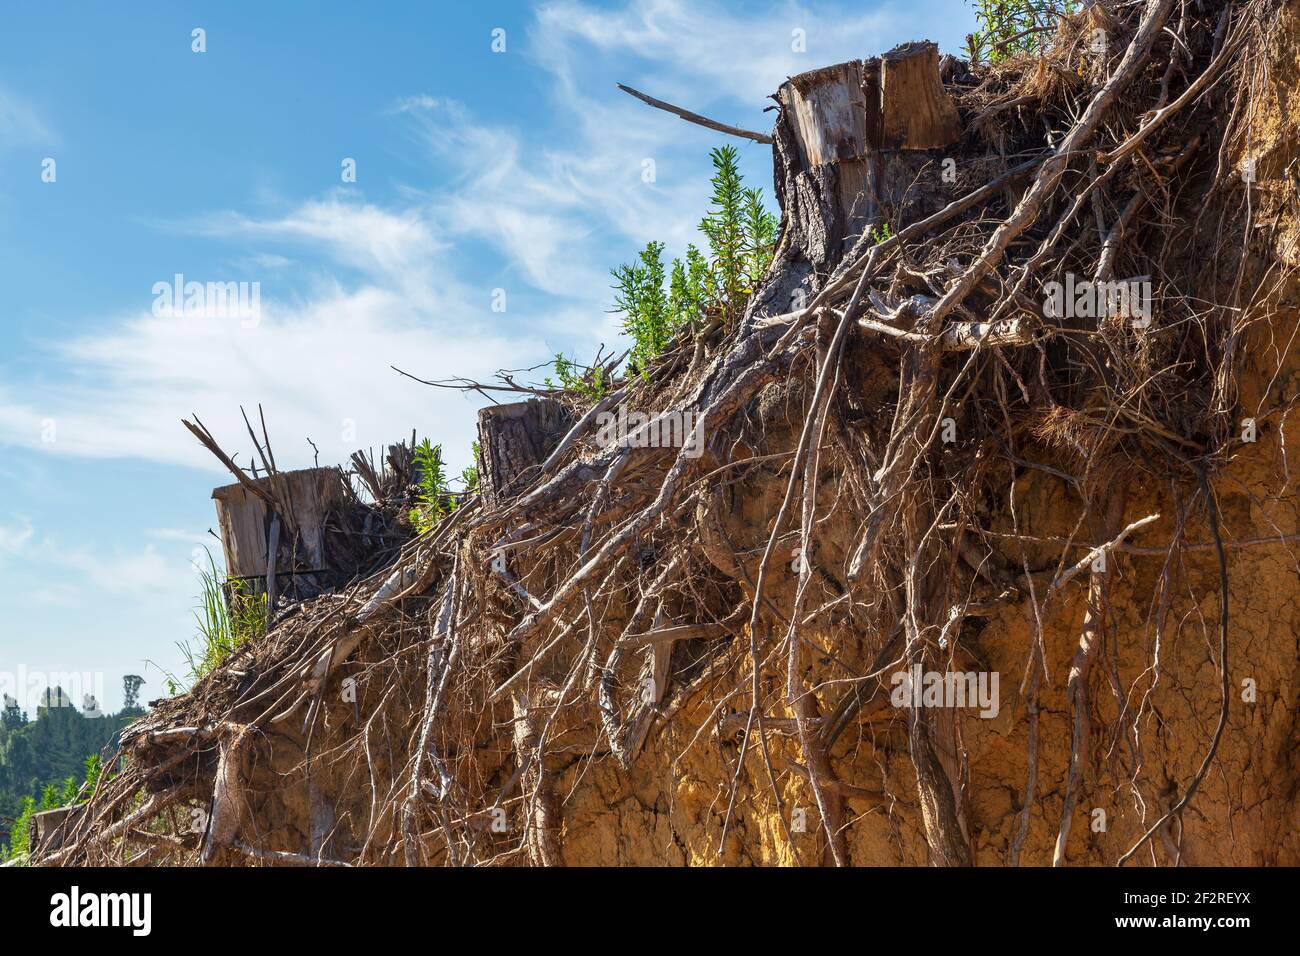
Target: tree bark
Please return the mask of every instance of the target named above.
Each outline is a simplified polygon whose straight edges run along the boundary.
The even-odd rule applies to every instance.
[[[490,406],[479,412],[479,485],[485,506],[494,507],[520,488],[545,460],[548,453],[562,438],[572,423],[572,415],[565,406],[551,399],[530,399],[524,402]]]

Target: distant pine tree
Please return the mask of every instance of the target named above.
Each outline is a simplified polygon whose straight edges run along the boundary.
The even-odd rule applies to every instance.
[[[27,720],[16,700],[7,697],[0,719],[0,848],[9,843],[8,857],[27,853],[27,823],[32,813],[67,805],[75,800],[85,780],[93,786],[102,771],[99,754],[115,742],[122,729],[145,712],[137,704],[114,715],[88,717],[74,707],[63,689],[55,687],[42,692],[36,720]]]

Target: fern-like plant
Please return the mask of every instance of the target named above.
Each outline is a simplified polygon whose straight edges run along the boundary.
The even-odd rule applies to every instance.
[[[99,754],[93,754],[85,759],[85,783],[88,795],[93,793],[104,770]]]
[[[62,790],[57,785],[50,783],[43,788],[40,806],[41,812],[49,810],[57,809],[63,805],[61,797]]]
[[[708,261],[694,244],[688,244],[685,260],[674,259],[670,276],[669,303],[670,321],[675,331],[698,321],[710,306],[712,278]]]
[[[757,289],[771,264],[777,239],[779,220],[764,207],[761,189],[751,188],[744,191],[744,222],[746,299]]]
[[[10,844],[4,858],[8,861],[23,861],[30,851],[30,838],[31,820],[37,811],[36,800],[28,794],[23,800],[20,813],[15,819],[10,830]]]
[[[711,254],[711,267],[715,302],[722,311],[724,319],[731,319],[736,308],[743,308],[747,290],[745,269],[747,240],[744,215],[745,193],[738,167],[738,153],[735,147],[728,145],[711,150],[711,159],[714,165],[712,207],[699,224],[700,231],[707,237]]]
[[[615,308],[624,315],[624,331],[634,340],[630,358],[633,364],[643,371],[650,360],[666,346],[674,330],[668,296],[665,292],[665,269],[662,257],[664,243],[651,241],[639,254],[638,261],[630,265],[625,264],[612,271],[615,281]]]

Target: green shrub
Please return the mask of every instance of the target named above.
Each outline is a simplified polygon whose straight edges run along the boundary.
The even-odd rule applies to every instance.
[[[418,475],[419,494],[417,505],[408,512],[412,525],[418,533],[424,533],[432,529],[441,519],[455,510],[457,501],[450,491],[449,484],[441,454],[441,445],[433,445],[427,437],[415,449],[414,459]]]
[[[8,850],[5,856],[5,860],[14,860],[26,856],[30,849],[30,830],[32,817],[37,811],[34,797],[28,796],[23,800],[21,813],[16,817],[10,832],[10,842]]]
[[[744,210],[745,266],[746,298],[757,289],[771,264],[779,229],[779,219],[767,210],[763,203],[761,188],[745,189]]]
[[[669,294],[669,320],[675,330],[695,322],[704,315],[710,304],[711,298],[712,277],[708,261],[694,244],[688,244],[685,260],[674,259],[671,272]]]
[[[615,309],[624,315],[624,331],[633,338],[630,360],[643,371],[648,361],[661,352],[670,339],[675,329],[669,309],[669,299],[664,289],[665,273],[662,257],[663,242],[650,242],[639,255],[639,262],[620,266],[611,272],[615,279]]]
[[[632,263],[613,269],[615,310],[624,316],[624,331],[631,337],[630,364],[644,375],[651,362],[680,330],[701,326],[705,317],[717,317],[727,325],[739,319],[770,266],[776,243],[779,220],[764,208],[761,189],[744,189],[736,148],[728,145],[710,151],[713,167],[711,207],[698,225],[707,242],[707,255],[694,244],[688,244],[684,259],[674,259],[667,270],[663,262],[664,243],[652,240]],[[569,388],[565,372],[557,355],[556,368],[562,387]]]
[[[85,759],[85,782],[88,794],[93,793],[103,772],[102,762],[99,754],[93,754]]]
[[[996,63],[1018,54],[1041,52],[1045,45],[1058,18],[1077,9],[1077,0],[973,0],[979,29],[967,36],[967,57],[971,63],[988,62]]]
[[[480,455],[480,445],[476,439],[471,445],[471,464],[462,470],[461,477],[467,495],[472,495],[477,493],[479,489],[479,475],[478,462]]]
[[[545,377],[544,384],[549,388],[572,392],[593,400],[601,399],[606,391],[605,370],[602,366],[584,366],[567,358],[563,353],[557,353],[553,363],[555,378]],[[478,446],[475,442],[476,457]]]

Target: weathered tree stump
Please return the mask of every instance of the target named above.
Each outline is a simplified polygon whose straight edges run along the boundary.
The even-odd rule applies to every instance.
[[[330,509],[343,501],[343,490],[337,468],[311,468],[251,480],[249,484],[278,504],[274,509],[264,497],[241,482],[219,487],[212,492],[220,529],[227,576],[241,578],[258,578],[267,576],[269,548],[275,516],[281,520],[274,570],[278,575],[326,570],[323,549],[325,519]]]
[[[30,818],[29,847],[33,854],[51,852],[60,848],[67,833],[75,821],[79,806],[57,808],[37,813]]]
[[[781,110],[774,133],[776,192],[785,215],[785,229],[771,281],[762,294],[759,310],[766,315],[796,309],[815,293],[853,245],[876,229],[897,228],[940,208],[951,198],[941,186],[941,150],[955,143],[961,132],[959,115],[941,80],[937,46],[928,42],[904,44],[878,58],[850,61],[791,77],[777,92]]]
[[[868,184],[867,106],[863,88],[863,62],[851,61],[792,77],[778,92],[797,152],[787,159],[796,171],[787,195],[795,198],[801,221],[807,222],[810,259],[823,268],[840,257],[842,241],[851,233],[859,230],[875,214]]]
[[[285,597],[296,600],[311,598],[327,590],[348,574],[330,566],[326,548],[327,518],[344,503],[345,491],[341,474],[337,468],[314,468],[280,473],[216,488],[212,493],[218,517],[227,578],[243,580],[267,595],[269,628],[278,599]]]
[[[573,424],[572,414],[561,403],[548,399],[530,399],[524,402],[484,407],[479,413],[479,486],[485,505],[492,507],[509,496],[526,478],[529,471],[541,464]]]

